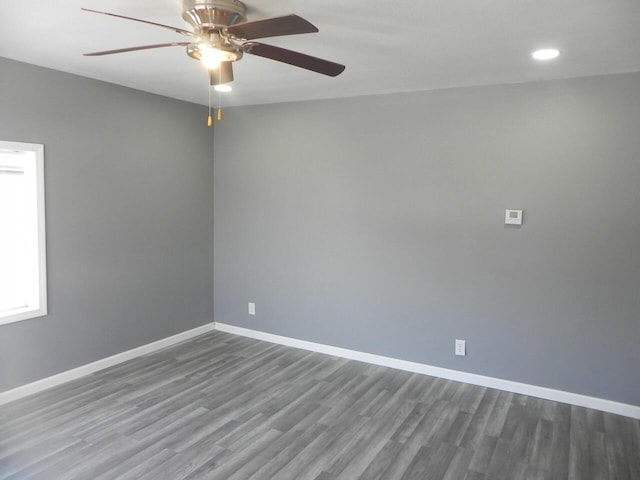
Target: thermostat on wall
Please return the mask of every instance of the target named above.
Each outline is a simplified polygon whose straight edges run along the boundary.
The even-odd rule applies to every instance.
[[[522,219],[523,211],[521,210],[515,210],[507,209],[505,212],[505,224],[516,225],[521,225],[522,223]]]

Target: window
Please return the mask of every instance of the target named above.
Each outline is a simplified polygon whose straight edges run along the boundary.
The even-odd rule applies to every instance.
[[[0,141],[0,325],[45,315],[47,311],[46,298],[46,270],[44,204],[44,145]]]

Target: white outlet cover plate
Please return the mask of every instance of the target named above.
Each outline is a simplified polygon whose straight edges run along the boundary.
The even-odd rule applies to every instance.
[[[464,356],[466,355],[466,341],[457,339],[455,341],[455,355]]]

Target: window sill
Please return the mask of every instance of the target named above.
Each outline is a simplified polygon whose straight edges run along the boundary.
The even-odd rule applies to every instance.
[[[14,309],[3,312],[0,313],[0,325],[8,324],[20,321],[39,317],[47,315],[46,308],[23,307],[23,308]]]

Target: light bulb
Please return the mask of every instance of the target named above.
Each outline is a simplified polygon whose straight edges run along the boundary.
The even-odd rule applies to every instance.
[[[233,90],[232,89],[231,85],[225,84],[219,84],[214,86],[214,89],[219,92],[230,92]]]
[[[206,46],[200,48],[200,60],[204,66],[208,69],[217,69],[220,65],[221,61],[223,61],[226,57],[223,52],[217,49]]]
[[[548,49],[541,49],[533,52],[531,55],[534,59],[539,60],[549,60],[554,59],[558,57],[560,53],[557,49],[550,48]]]

